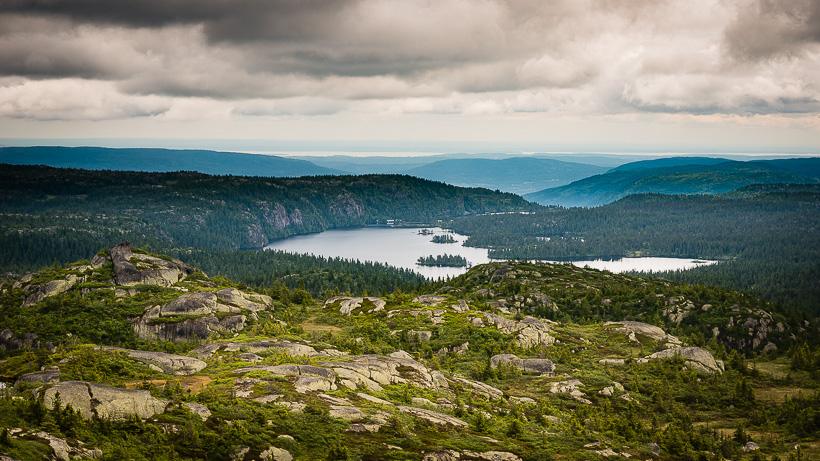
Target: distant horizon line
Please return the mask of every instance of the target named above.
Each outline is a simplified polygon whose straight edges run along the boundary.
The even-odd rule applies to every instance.
[[[770,156],[782,157],[787,156],[810,157],[820,156],[820,150],[796,149],[780,149],[770,146],[754,150],[723,148],[685,148],[678,146],[663,148],[613,146],[607,150],[597,146],[578,146],[554,145],[540,149],[535,146],[549,143],[521,141],[515,142],[380,140],[277,140],[255,139],[145,138],[0,138],[0,147],[93,147],[119,149],[136,149],[205,150],[288,157],[312,157],[335,156],[364,157],[422,157],[459,154],[464,155],[525,156],[542,155],[570,156],[574,155],[617,156],[708,156],[712,155],[757,157]]]

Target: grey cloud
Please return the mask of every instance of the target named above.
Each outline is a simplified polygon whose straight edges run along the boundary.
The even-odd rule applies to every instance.
[[[820,43],[820,0],[757,0],[745,8],[741,9],[735,20],[724,30],[724,44],[730,56],[739,60],[757,60],[775,57],[786,57],[801,53],[807,45]]]
[[[348,110],[366,113],[485,113],[527,111],[577,114],[631,112],[752,113],[816,111],[820,73],[816,55],[805,51],[820,39],[820,0],[372,0],[0,0],[0,76],[17,76],[40,81],[69,78],[105,81],[125,97],[109,100],[133,105],[151,115],[154,105],[141,106],[147,97],[209,100],[224,113],[238,115],[320,115]],[[772,56],[791,56],[786,67],[770,61]],[[197,111],[187,106],[186,117]]]

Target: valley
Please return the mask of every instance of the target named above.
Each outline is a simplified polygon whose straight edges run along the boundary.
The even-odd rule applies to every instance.
[[[0,374],[15,381],[12,398],[0,399],[3,451],[17,460],[37,459],[50,453],[105,459],[229,458],[237,453],[258,459],[542,460],[629,457],[688,459],[717,453],[726,458],[758,456],[810,459],[816,455],[816,354],[801,350],[817,340],[818,323],[740,292],[609,273],[567,265],[502,262],[480,265],[447,283],[423,284],[411,292],[396,291],[379,296],[334,294],[318,300],[298,291],[251,289],[221,277],[209,277],[183,261],[121,244],[64,267],[51,267],[1,285],[3,357]]]

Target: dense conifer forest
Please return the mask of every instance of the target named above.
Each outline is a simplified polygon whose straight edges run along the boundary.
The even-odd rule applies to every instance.
[[[820,216],[820,185],[756,185],[719,195],[674,196],[655,194],[632,195],[609,205],[593,208],[553,208],[529,214],[513,214],[469,217],[452,221],[450,227],[460,233],[470,235],[465,245],[490,248],[490,258],[505,259],[579,260],[633,256],[654,256],[720,260],[720,264],[673,273],[657,274],[678,280],[711,284],[750,291],[765,298],[790,303],[814,314],[820,313]]]

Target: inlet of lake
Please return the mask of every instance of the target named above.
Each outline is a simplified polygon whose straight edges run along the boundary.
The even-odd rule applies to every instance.
[[[331,230],[319,233],[295,236],[275,241],[264,248],[299,254],[309,254],[330,258],[338,257],[353,260],[378,262],[401,268],[411,269],[424,276],[433,279],[459,276],[469,269],[462,267],[433,267],[416,265],[418,258],[445,254],[463,256],[471,266],[491,262],[487,249],[461,246],[466,237],[440,228],[423,228],[432,233],[422,233],[423,229],[409,228],[374,227],[364,227],[351,229]],[[631,271],[655,272],[686,269],[718,262],[678,258],[641,257],[615,260],[571,261],[575,265],[581,267],[587,266],[617,273]],[[455,243],[432,243],[432,236],[448,234],[455,238]]]

